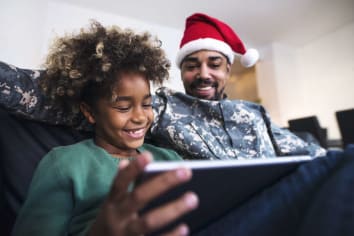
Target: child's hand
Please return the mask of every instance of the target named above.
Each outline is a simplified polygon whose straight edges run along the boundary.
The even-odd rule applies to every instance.
[[[147,203],[159,195],[179,184],[190,180],[192,174],[191,170],[183,168],[166,172],[135,188],[132,192],[128,192],[128,187],[143,171],[145,167],[152,159],[150,153],[143,153],[134,161],[129,164],[123,160],[120,165],[120,170],[113,183],[111,190],[98,215],[88,235],[104,235],[108,236],[115,235],[143,235],[160,228],[166,225],[189,211],[196,208],[198,204],[198,197],[193,193],[186,193],[181,197],[167,204],[147,212],[143,215],[139,216],[138,211],[144,207]],[[188,226],[181,224],[172,230],[168,235],[188,235]]]

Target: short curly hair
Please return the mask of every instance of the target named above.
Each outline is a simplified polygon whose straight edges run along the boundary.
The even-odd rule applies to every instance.
[[[122,29],[117,26],[103,27],[98,21],[92,21],[88,29],[81,29],[78,34],[67,35],[56,39],[50,49],[44,66],[46,70],[46,74],[40,82],[40,84],[45,94],[49,96],[54,109],[60,109],[66,112],[71,112],[78,113],[80,102],[85,102],[92,106],[99,97],[113,98],[113,90],[117,82],[117,74],[123,72],[134,72],[143,74],[147,79],[155,84],[161,85],[164,80],[168,79],[169,71],[171,65],[164,52],[161,48],[161,41],[146,32],[138,34],[129,29]]]

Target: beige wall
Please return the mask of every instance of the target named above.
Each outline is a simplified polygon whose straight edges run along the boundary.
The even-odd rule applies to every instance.
[[[226,90],[225,88],[226,93],[230,99],[241,99],[245,100],[260,103],[259,98],[257,85],[256,74],[256,67],[247,68],[243,68],[239,63],[235,62],[232,68],[231,72],[231,76],[227,83]]]

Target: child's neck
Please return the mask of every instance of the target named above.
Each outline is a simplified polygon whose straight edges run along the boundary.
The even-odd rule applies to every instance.
[[[113,153],[108,151],[110,150],[105,149],[109,154],[116,158],[125,158],[136,157],[139,152],[136,149],[134,153],[132,152],[128,154],[129,153]]]
[[[115,146],[107,142],[105,142],[99,138],[96,137],[94,140],[94,143],[98,146],[106,150],[109,154],[113,156],[113,157],[120,158],[136,157],[139,152],[137,149],[124,149],[118,148]]]

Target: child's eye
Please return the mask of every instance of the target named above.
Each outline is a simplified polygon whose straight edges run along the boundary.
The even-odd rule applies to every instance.
[[[146,108],[151,108],[152,107],[152,103],[147,103],[149,104],[143,104],[143,107]]]
[[[112,107],[115,109],[120,112],[126,112],[130,110],[130,107]]]

